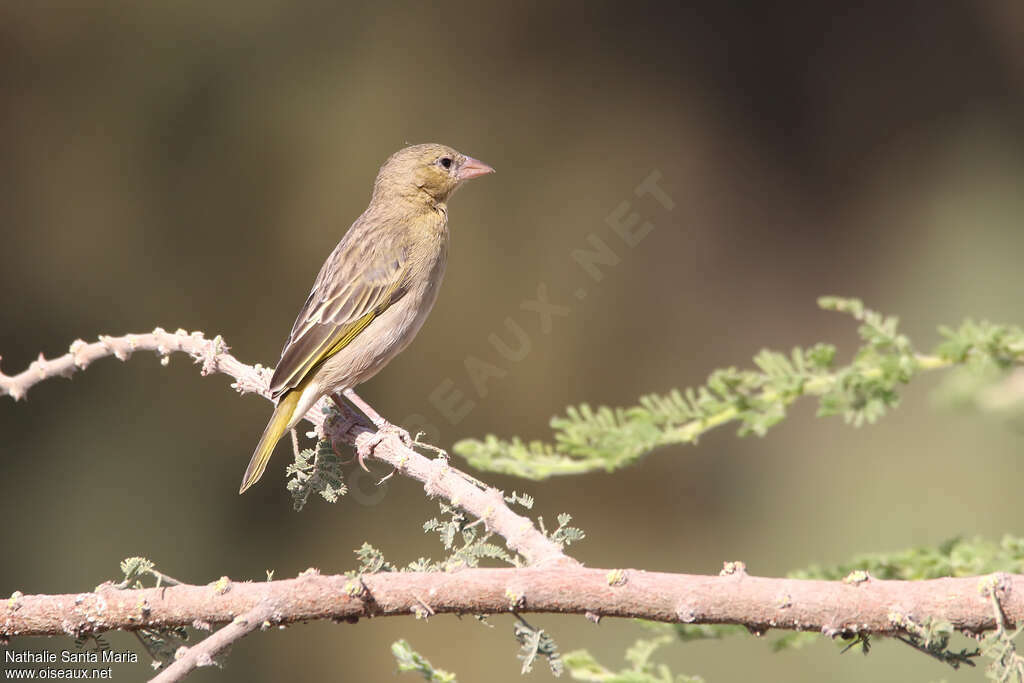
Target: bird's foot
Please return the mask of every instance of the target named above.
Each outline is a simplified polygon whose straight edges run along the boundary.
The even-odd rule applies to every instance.
[[[357,456],[359,464],[365,471],[369,471],[365,464],[364,460],[368,455],[372,455],[375,450],[384,440],[390,436],[395,436],[407,447],[412,448],[414,442],[408,431],[402,428],[385,421],[377,427],[377,431],[373,436],[365,448],[359,450]]]
[[[376,428],[376,432],[369,443],[363,449],[357,449],[357,457],[359,464],[365,471],[369,471],[365,463],[365,458],[373,453],[376,447],[388,436],[397,436],[404,445],[411,449],[414,444],[414,440],[410,435],[408,431],[389,422],[360,397],[350,388],[342,390],[343,395],[367,417]],[[339,407],[344,405],[340,397],[335,394],[331,397]]]
[[[415,442],[408,431],[400,427],[387,422],[382,425],[378,425],[378,432],[383,432],[386,434],[392,434],[398,437],[404,445],[410,448],[414,445]]]

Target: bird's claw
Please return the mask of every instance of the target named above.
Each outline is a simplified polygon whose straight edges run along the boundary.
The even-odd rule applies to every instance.
[[[393,434],[399,438],[406,447],[412,448],[415,442],[409,432],[405,429],[389,423],[378,430],[389,434]]]
[[[386,422],[377,426],[377,431],[369,442],[366,447],[358,450],[357,457],[360,467],[365,471],[370,472],[365,463],[365,459],[368,455],[372,455],[383,440],[389,436],[395,436],[407,447],[412,448],[414,442],[408,431],[390,423]]]
[[[370,471],[365,462],[365,458],[368,452],[371,453],[379,442],[379,441],[371,443],[369,447],[366,451],[360,450],[357,453],[357,461],[361,469],[368,473],[371,472]]]

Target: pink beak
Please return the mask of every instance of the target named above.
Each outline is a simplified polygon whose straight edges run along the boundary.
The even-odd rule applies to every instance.
[[[493,168],[486,164],[478,160],[471,157],[467,157],[456,174],[460,182],[495,172]]]

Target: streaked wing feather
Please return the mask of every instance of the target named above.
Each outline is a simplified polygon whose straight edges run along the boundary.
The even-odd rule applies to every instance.
[[[299,385],[312,369],[343,348],[377,316],[405,294],[407,263],[405,250],[390,240],[380,240],[381,230],[370,234],[356,225],[349,232],[324,264],[305,303],[296,320],[272,379],[270,389],[275,397]]]

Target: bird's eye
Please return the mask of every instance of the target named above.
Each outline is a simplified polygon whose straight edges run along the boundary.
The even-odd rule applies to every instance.
[[[447,169],[451,168],[453,161],[450,157],[442,157],[438,162],[441,166]]]

